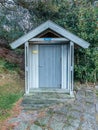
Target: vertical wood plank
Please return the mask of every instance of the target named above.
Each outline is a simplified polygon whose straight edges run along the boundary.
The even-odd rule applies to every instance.
[[[68,61],[67,66],[68,64],[67,69],[67,73],[68,71],[67,75],[68,79],[68,84],[67,82],[69,93],[70,91],[70,65],[71,67],[70,63],[71,65],[70,60],[70,42],[67,47],[68,53],[68,59],[67,63]]]
[[[38,62],[39,56],[39,51],[38,47],[39,49],[38,45],[32,45],[31,49],[32,47],[31,52],[31,61],[32,59],[31,64],[31,84],[32,84],[31,88],[39,88],[39,66],[38,68],[39,64]]]
[[[70,95],[73,96],[74,95],[73,93],[73,89],[74,85],[73,87],[74,83],[74,43],[72,42],[70,42]]]
[[[29,92],[29,71],[28,73],[29,69],[29,58],[28,54],[29,50],[29,43],[27,41],[25,44],[25,93],[28,94]]]
[[[39,80],[39,84],[41,85],[38,85],[42,88],[60,88],[61,84],[61,46],[59,45],[40,45],[39,48],[39,78],[40,76]]]
[[[29,45],[29,60],[30,58],[29,63],[29,76],[30,74],[29,80],[30,84],[29,82],[29,87],[31,90],[33,83],[32,82],[33,72],[32,67],[33,69],[32,65],[33,67],[32,62],[32,45]]]
[[[61,88],[64,89],[68,89],[68,85],[67,82],[68,82],[67,79],[68,81],[67,76],[68,72],[67,71],[67,50],[68,52],[67,48],[67,44],[63,45],[62,46],[62,56],[61,54],[62,58],[62,84]]]

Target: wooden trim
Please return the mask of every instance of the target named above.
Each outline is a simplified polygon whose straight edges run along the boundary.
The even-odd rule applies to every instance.
[[[68,49],[67,48],[68,52],[67,51],[68,55],[68,64],[66,65],[68,65],[67,69],[69,69],[67,71],[68,75],[67,73],[68,79],[68,90],[70,90],[70,42],[67,47]]]
[[[32,44],[64,44],[69,42],[69,40],[65,38],[34,38],[28,41]]]
[[[31,90],[33,83],[32,81],[33,75],[32,67],[33,69],[32,60],[32,48],[30,44],[29,47],[29,57],[28,57],[30,61],[30,65],[29,63],[30,67],[29,65],[30,69],[29,67],[30,79],[29,78],[30,81],[30,85],[29,87]]]
[[[50,23],[49,21],[49,28],[54,31],[58,33],[64,37],[75,43],[80,46],[84,48],[88,48],[90,44],[84,40],[80,38],[72,33],[71,33],[60,26],[56,24],[51,21]]]
[[[29,92],[29,59],[28,57],[29,53],[28,55],[29,51],[29,43],[27,41],[25,44],[25,93],[28,94]]]
[[[67,46],[69,45],[62,45],[62,89],[67,89]]]
[[[70,95],[73,96],[74,94],[73,95],[73,91],[74,77],[74,43],[72,42],[70,42]]]
[[[42,42],[46,41],[50,42],[48,41],[58,41],[61,42],[59,41],[63,42],[62,41],[66,42],[67,41],[68,43],[69,40],[65,38],[33,38],[28,41],[30,42],[41,42],[42,40]]]
[[[63,45],[68,43],[70,42],[60,42],[54,41],[56,42],[52,41],[54,42],[51,41],[49,42],[32,42],[34,43],[28,42],[32,45]]]
[[[32,57],[31,61],[32,59],[32,65],[31,69],[32,67],[31,73],[33,73],[32,76],[32,88],[39,88],[39,69],[38,65],[39,67],[38,63],[39,65],[38,60],[39,57],[38,50],[39,52],[38,45],[32,45],[31,49],[32,47],[31,51],[32,55],[31,57]]]
[[[61,89],[65,88],[64,87],[64,63],[63,65],[64,60],[63,55],[64,57],[63,52],[63,44],[61,47],[61,61],[62,59],[61,64]]]
[[[42,24],[36,28],[25,35],[21,37],[17,40],[10,44],[10,46],[14,49],[20,46],[29,40],[33,38],[46,30],[49,29],[53,30],[54,32],[60,35],[65,38],[66,38],[80,46],[84,48],[88,48],[90,44],[84,40],[73,34],[63,28],[49,20],[48,21]]]
[[[21,37],[15,41],[10,44],[10,46],[14,49],[20,46],[32,38],[39,34],[47,29],[48,29],[49,25],[48,26],[48,21],[44,23],[39,26],[33,30]]]

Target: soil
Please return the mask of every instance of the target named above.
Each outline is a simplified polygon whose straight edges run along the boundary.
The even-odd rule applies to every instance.
[[[7,120],[1,121],[0,122],[0,130],[9,130],[16,126],[18,124],[14,123],[9,125],[7,122],[12,118],[16,117],[20,114],[22,110],[22,106],[20,105],[22,101],[22,98],[16,102],[12,109],[13,110],[9,110],[11,111],[9,112],[11,116],[6,119]]]

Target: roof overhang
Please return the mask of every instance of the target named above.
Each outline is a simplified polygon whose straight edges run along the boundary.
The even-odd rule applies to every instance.
[[[31,40],[36,37],[36,36],[40,34],[46,30],[50,29],[56,33],[60,35],[64,38],[75,43],[76,44],[84,48],[88,48],[90,44],[91,43],[89,43],[86,41],[82,39],[70,32],[60,26],[49,20],[48,21],[42,24],[33,30],[26,34],[10,44],[10,46],[14,49],[20,46],[26,42]]]
[[[47,44],[45,43],[50,44],[60,44],[58,43],[63,44],[64,44],[69,42],[69,40],[65,38],[33,38],[29,40],[29,43],[36,44]]]

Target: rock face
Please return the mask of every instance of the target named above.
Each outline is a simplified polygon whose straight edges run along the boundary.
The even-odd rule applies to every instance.
[[[28,32],[33,26],[32,22],[31,21],[31,16],[28,10],[20,5],[17,4],[17,1],[19,0],[0,0],[0,58],[3,58],[9,62],[19,65],[23,70],[24,66],[24,55],[21,51],[21,55],[19,52],[19,54],[12,50],[10,48],[8,44],[19,37],[21,36],[16,34],[18,33],[16,32],[21,33],[19,32],[20,30],[24,33]],[[10,33],[10,39],[9,37],[8,33],[9,35]],[[12,35],[14,34],[15,36]]]
[[[0,0],[0,58],[4,58],[8,61],[12,63],[17,64],[22,68],[24,68],[24,54],[22,52],[18,54],[15,51],[11,50],[8,44],[11,42],[15,40],[25,33],[29,31],[33,28],[34,28],[33,25],[32,17],[28,9],[27,9],[21,4],[19,4],[23,1],[22,0],[18,1],[20,0]],[[31,2],[30,0],[28,1],[24,0],[24,2]]]
[[[29,30],[31,30],[32,27],[31,16],[28,10],[19,5],[16,5],[18,4],[13,1],[15,0],[5,0],[3,3],[1,0],[0,5],[0,16],[5,16],[5,17],[8,21],[9,22],[5,23],[2,25],[3,27],[6,31],[10,31],[12,29],[10,28],[14,26],[12,25],[16,23],[17,25],[18,26],[25,32]]]

